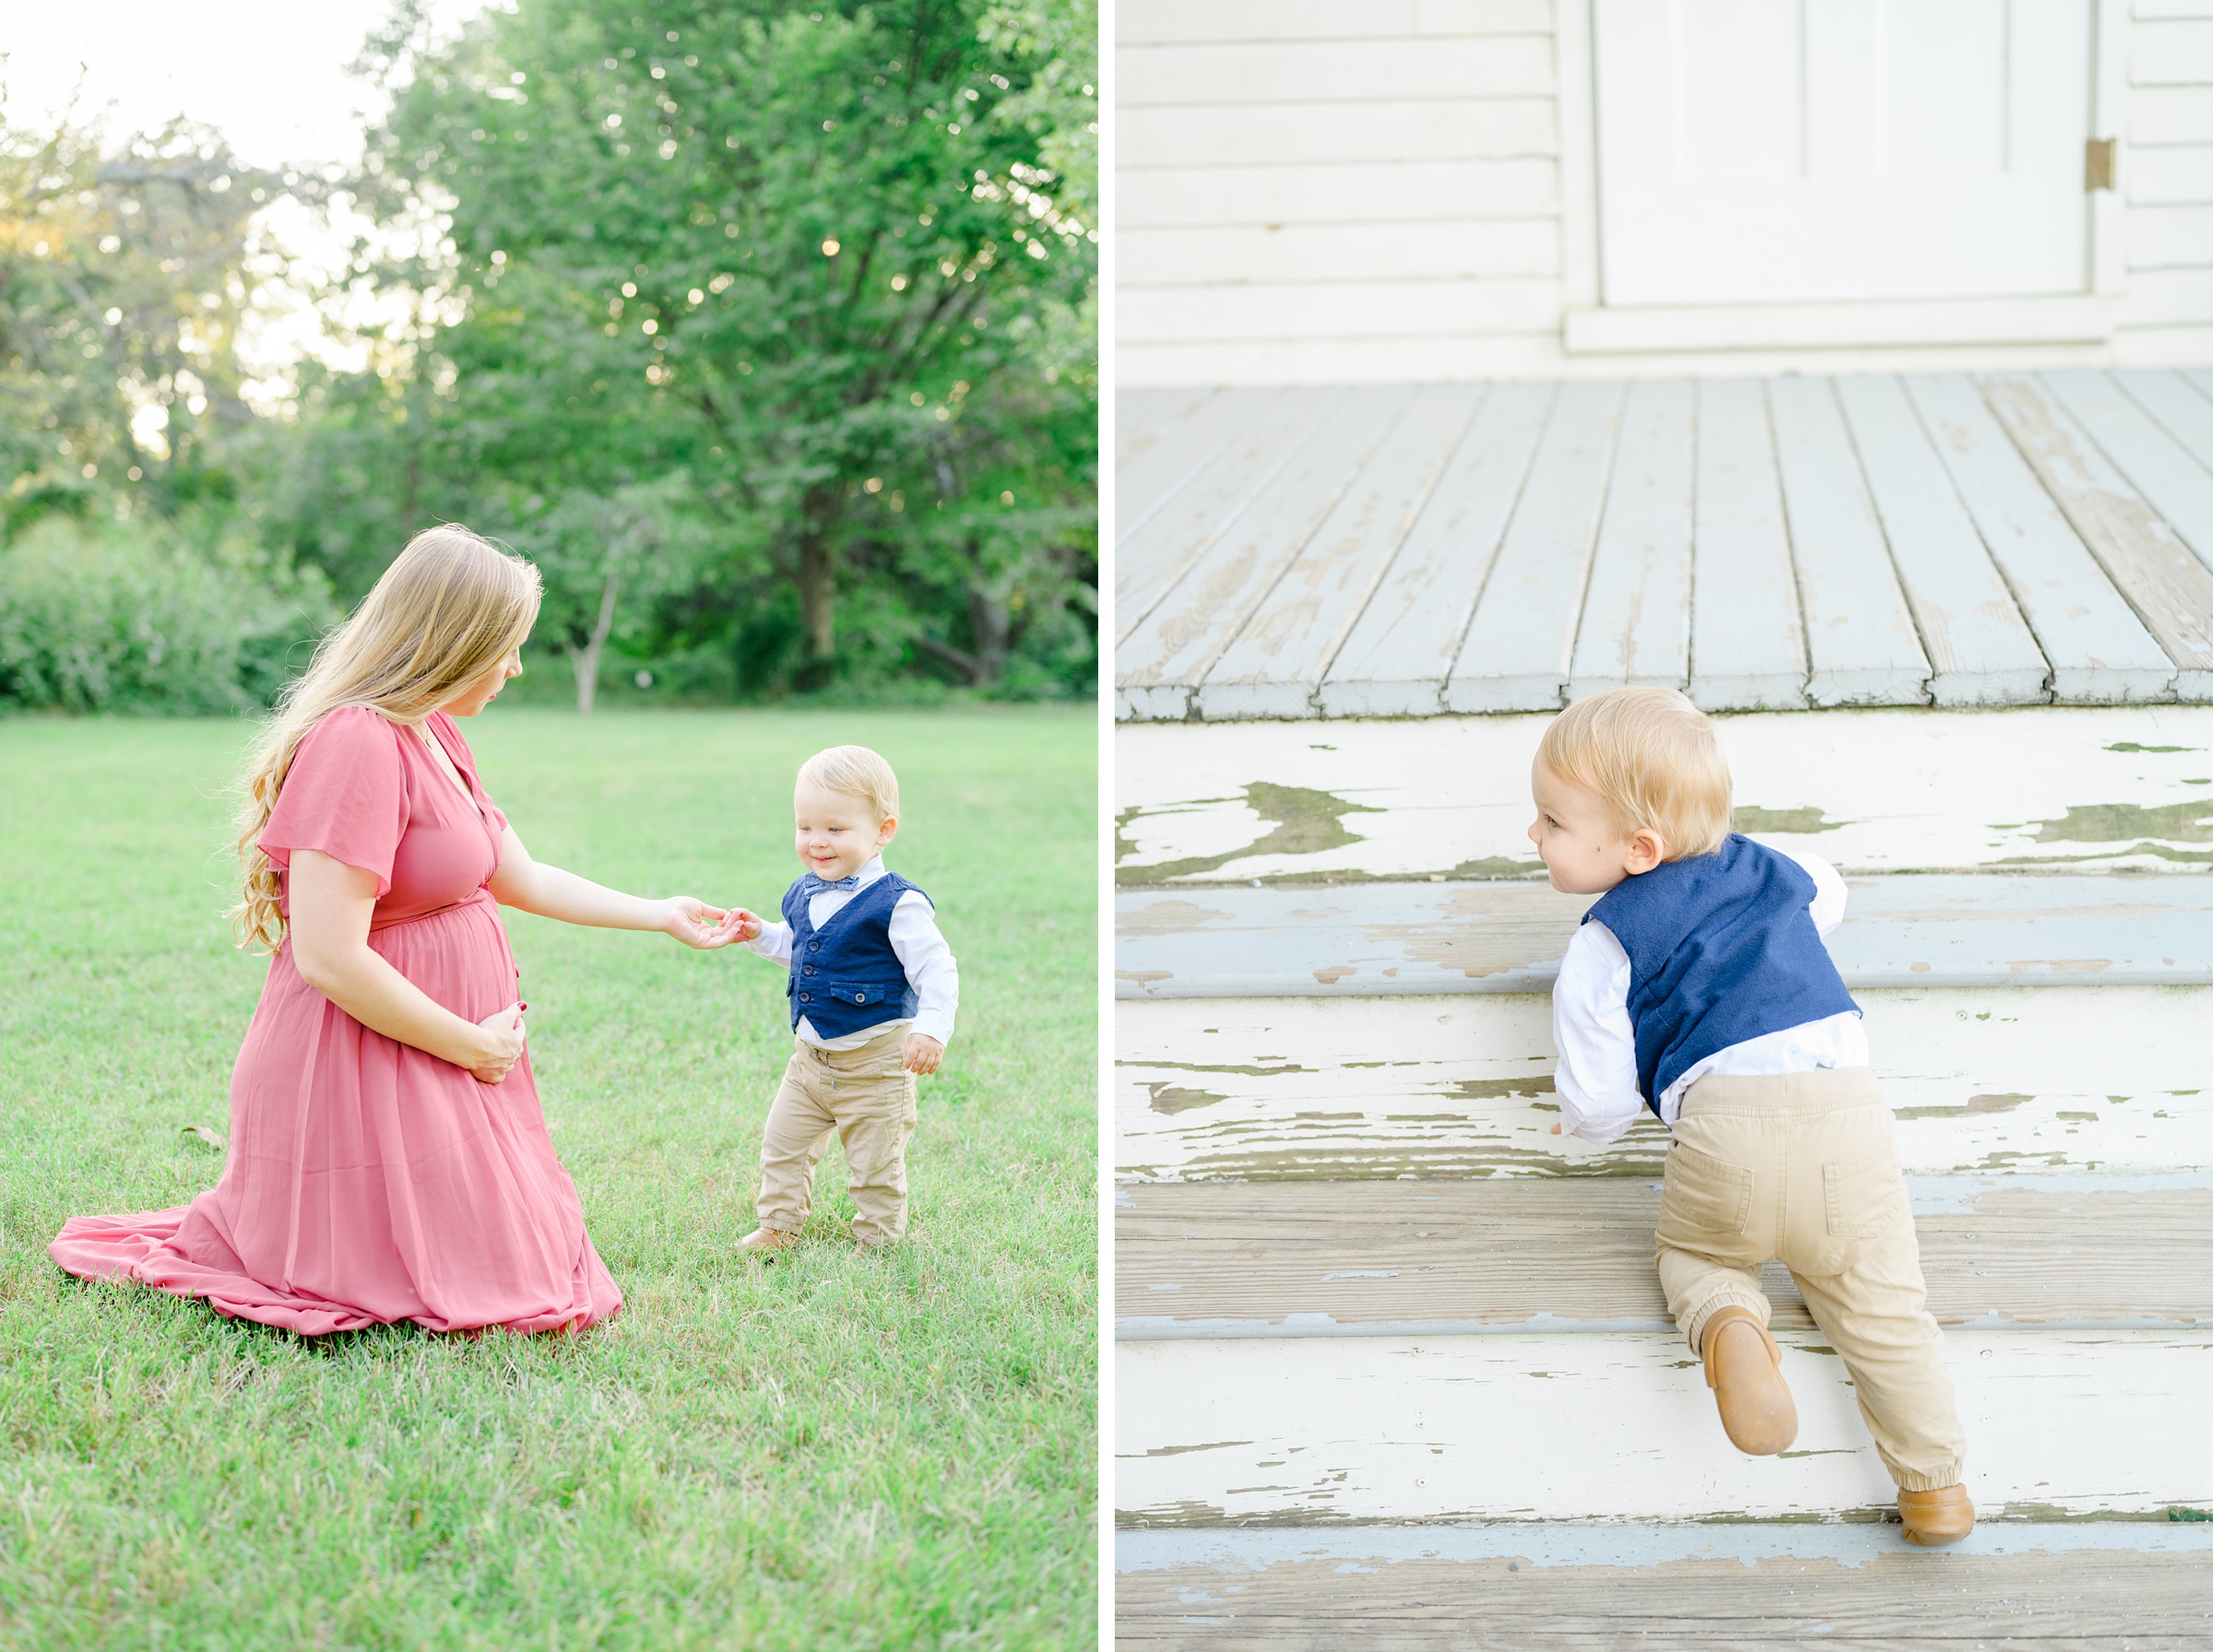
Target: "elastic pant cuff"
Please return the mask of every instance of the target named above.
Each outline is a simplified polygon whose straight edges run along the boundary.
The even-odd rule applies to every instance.
[[[1963,1483],[1963,1463],[1956,1461],[1934,1471],[1919,1472],[1886,1465],[1892,1478],[1901,1491],[1926,1492],[1938,1490]]]
[[[1764,1328],[1769,1323],[1770,1304],[1763,1295],[1750,1292],[1734,1292],[1724,1290],[1707,1299],[1677,1322],[1686,1338],[1691,1352],[1698,1357],[1703,1358],[1701,1343],[1705,1327],[1715,1314],[1727,1307],[1740,1307],[1751,1312]]]

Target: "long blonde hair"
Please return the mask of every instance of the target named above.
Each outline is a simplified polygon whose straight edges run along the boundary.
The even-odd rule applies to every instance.
[[[521,643],[535,622],[543,588],[535,566],[457,525],[428,529],[411,539],[349,618],[322,639],[306,671],[284,690],[248,757],[239,785],[235,846],[243,875],[243,899],[230,911],[241,947],[275,946],[284,935],[276,867],[256,843],[270,817],[301,740],[325,715],[342,707],[365,706],[411,728]]]

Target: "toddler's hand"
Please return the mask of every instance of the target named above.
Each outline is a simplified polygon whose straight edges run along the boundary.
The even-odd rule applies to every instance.
[[[1550,1133],[1556,1136],[1562,1134],[1562,1127],[1560,1124],[1556,1123],[1551,1127]]]
[[[727,944],[732,942],[748,942],[758,938],[763,928],[763,921],[758,915],[741,908],[728,911],[717,932],[717,944]]]
[[[905,1069],[908,1072],[926,1075],[934,1073],[940,1068],[944,1046],[939,1040],[918,1033],[909,1033],[905,1045]]]

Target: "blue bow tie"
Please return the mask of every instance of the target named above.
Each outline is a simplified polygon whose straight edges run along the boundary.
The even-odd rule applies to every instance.
[[[833,890],[855,890],[858,886],[861,877],[858,873],[837,880],[824,880],[809,871],[802,876],[803,893],[810,898],[818,893]]]

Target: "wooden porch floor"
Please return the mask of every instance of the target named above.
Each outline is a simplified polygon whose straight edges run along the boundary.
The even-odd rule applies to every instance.
[[[1627,682],[1680,686],[1707,709],[2213,702],[2213,369],[2162,371],[1130,392],[1119,397],[1117,573],[1118,715],[1129,719],[1360,716],[1550,710],[1591,690]]]

